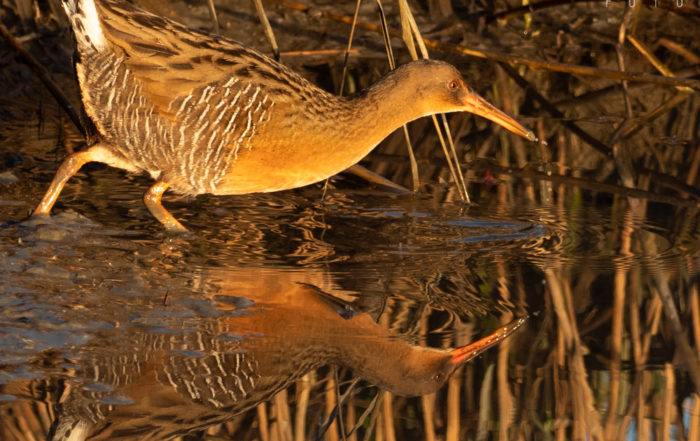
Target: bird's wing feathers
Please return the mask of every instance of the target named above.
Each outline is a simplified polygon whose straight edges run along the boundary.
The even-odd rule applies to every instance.
[[[268,87],[282,89],[291,83],[304,84],[305,80],[269,58],[232,41],[191,30],[177,23],[149,13],[124,2],[114,3],[108,0],[101,0],[96,3],[105,40],[117,52],[123,55],[124,63],[141,85],[144,93],[165,116],[169,113],[168,107],[176,99],[192,95],[212,84],[223,85],[233,77],[239,81],[238,86],[247,83],[266,83]]]

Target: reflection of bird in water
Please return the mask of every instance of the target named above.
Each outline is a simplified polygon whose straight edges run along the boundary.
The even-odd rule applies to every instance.
[[[152,214],[169,229],[185,229],[161,204],[161,196],[169,187],[181,194],[196,195],[206,193],[222,195],[277,191],[308,185],[338,173],[355,164],[396,128],[419,117],[437,113],[465,111],[481,115],[532,141],[535,135],[472,91],[454,66],[438,61],[417,61],[396,69],[367,90],[350,97],[339,97],[325,92],[277,62],[245,46],[222,37],[206,35],[136,8],[128,3],[109,0],[65,0],[65,5],[76,36],[79,58],[77,69],[85,109],[99,131],[102,141],[85,151],[70,156],[61,166],[34,214],[48,214],[67,180],[86,162],[96,161],[134,172],[148,172],[156,181],[143,198]]]
[[[250,300],[226,295],[214,295],[219,315],[213,318],[198,318],[198,329],[163,329],[157,332],[142,329],[128,330],[113,336],[114,342],[94,341],[74,363],[78,365],[76,384],[63,400],[54,427],[52,440],[164,440],[223,422],[269,398],[311,370],[329,364],[348,367],[359,377],[399,395],[419,395],[433,392],[443,385],[456,368],[509,335],[520,323],[504,328],[473,344],[451,350],[440,350],[413,345],[392,335],[365,313],[339,314],[339,307],[348,313],[347,305],[336,297],[298,281],[298,276],[285,277],[284,273],[251,271],[227,284],[239,287],[236,293],[248,292]],[[128,352],[116,350],[126,347]]]

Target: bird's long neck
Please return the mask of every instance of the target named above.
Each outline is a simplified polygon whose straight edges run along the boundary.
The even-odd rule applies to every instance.
[[[328,130],[335,133],[335,137],[339,142],[338,149],[342,148],[353,153],[354,157],[353,164],[366,155],[381,141],[391,133],[405,124],[427,114],[420,96],[416,96],[414,85],[406,79],[403,71],[394,71],[383,78],[369,88],[355,95],[337,100],[345,105],[338,106],[338,110],[336,124],[329,124]]]
[[[439,385],[432,380],[433,376],[438,373],[450,357],[449,352],[425,347],[417,346],[396,337],[387,335],[382,337],[371,337],[352,342],[344,347],[343,358],[337,363],[349,367],[355,376],[359,376],[370,383],[401,396],[408,396],[421,395],[435,391]]]

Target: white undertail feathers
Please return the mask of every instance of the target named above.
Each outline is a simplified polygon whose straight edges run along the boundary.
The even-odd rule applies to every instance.
[[[106,44],[105,39],[96,9],[95,0],[63,0],[63,7],[70,21],[78,42],[78,46],[84,49],[90,49],[99,50],[104,48]]]

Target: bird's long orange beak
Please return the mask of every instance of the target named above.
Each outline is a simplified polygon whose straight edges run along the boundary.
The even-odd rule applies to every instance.
[[[509,336],[516,330],[526,321],[528,317],[524,317],[514,321],[496,331],[490,335],[468,345],[453,349],[450,352],[452,356],[451,362],[454,364],[461,364],[469,361],[475,358],[488,349],[502,341]]]
[[[476,93],[472,92],[466,97],[463,110],[486,118],[500,125],[516,134],[526,138],[531,141],[537,141],[538,139],[532,131],[527,129],[507,114],[494,106]]]

